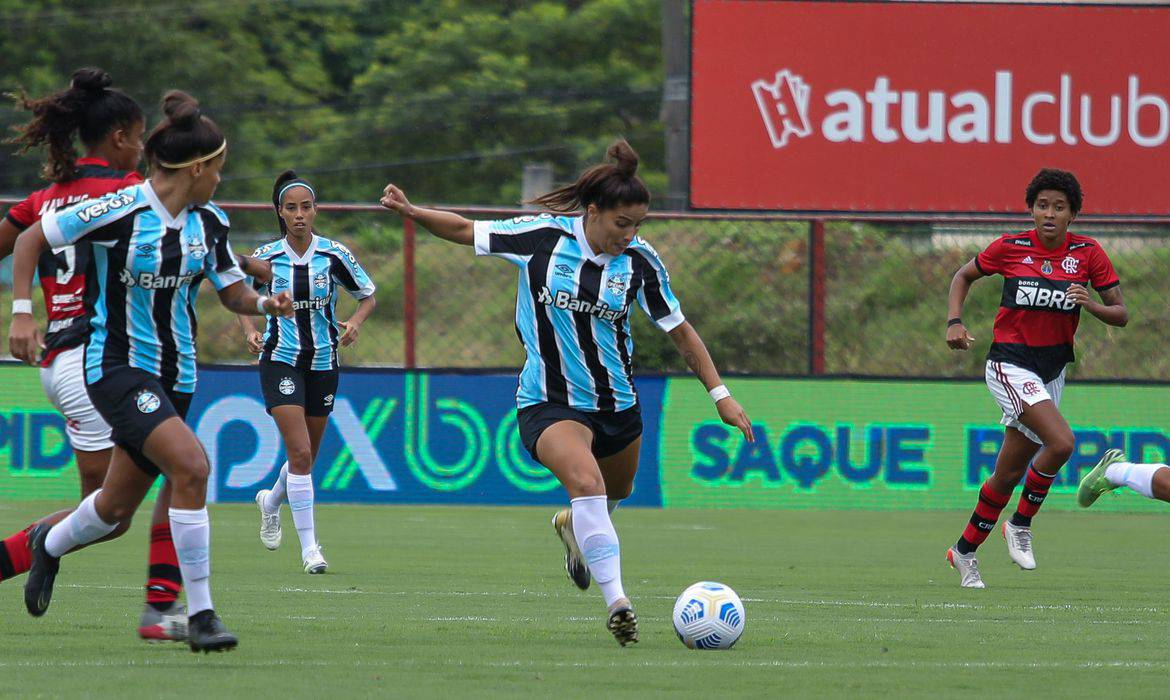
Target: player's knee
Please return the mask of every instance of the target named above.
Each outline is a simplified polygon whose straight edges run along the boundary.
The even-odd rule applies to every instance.
[[[1053,437],[1045,444],[1045,448],[1050,451],[1051,457],[1061,462],[1067,461],[1072,455],[1075,449],[1075,437],[1071,430],[1066,430]]]
[[[633,483],[621,485],[607,485],[606,492],[608,499],[613,500],[624,500],[632,495]]]
[[[178,466],[168,478],[171,482],[174,490],[185,493],[201,493],[205,492],[210,470],[205,455],[201,449],[193,449],[180,456]]]
[[[305,474],[310,473],[312,462],[312,450],[308,444],[290,444],[286,446],[286,451],[289,468],[290,473],[301,474]]]
[[[601,474],[598,470],[591,470],[581,469],[573,472],[567,477],[565,485],[570,494],[578,496],[606,495],[606,486]]]

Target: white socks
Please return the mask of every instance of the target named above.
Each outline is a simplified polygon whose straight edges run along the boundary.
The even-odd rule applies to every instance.
[[[187,602],[187,611],[189,617],[199,612],[213,608],[211,599],[209,582],[210,570],[210,524],[206,507],[196,510],[169,508],[169,517],[173,541],[178,560]]]
[[[118,523],[105,523],[96,512],[94,502],[101,489],[97,489],[80,503],[78,507],[63,520],[52,527],[47,534],[45,546],[48,554],[54,557],[60,557],[74,548],[93,542],[110,533],[117,527]]]
[[[621,599],[626,597],[621,583],[620,550],[618,539],[610,518],[605,495],[574,498],[571,502],[574,536],[593,577],[599,584],[608,606]]]
[[[1152,484],[1154,475],[1159,469],[1167,468],[1166,464],[1139,464],[1127,462],[1117,462],[1108,467],[1105,476],[1110,483],[1120,486],[1126,486],[1148,498],[1153,498]]]
[[[288,465],[287,460],[282,466],[275,482],[266,497],[264,503],[265,510],[269,513],[275,513],[279,508],[285,497],[286,491],[286,485],[288,474]]]
[[[311,475],[301,475],[289,473],[287,477],[287,494],[294,525],[296,529],[300,540],[303,558],[309,548],[317,544],[315,535],[314,516],[314,489]]]

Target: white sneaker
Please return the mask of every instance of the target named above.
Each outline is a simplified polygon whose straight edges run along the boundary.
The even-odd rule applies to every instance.
[[[326,572],[328,564],[323,556],[320,545],[316,544],[307,549],[303,554],[303,564],[305,572],[311,574],[320,574]]]
[[[267,549],[276,550],[282,542],[282,533],[279,507],[273,514],[266,511],[265,502],[270,490],[261,490],[256,494],[255,501],[260,510],[262,517],[260,531],[260,540]]]
[[[1024,570],[1034,570],[1036,566],[1032,545],[1032,531],[1030,527],[1014,526],[1008,521],[1004,521],[1002,530],[1011,560]]]
[[[982,589],[986,587],[979,572],[977,560],[973,554],[963,555],[953,547],[948,549],[946,557],[951,566],[961,574],[961,586],[967,588],[975,588]]]

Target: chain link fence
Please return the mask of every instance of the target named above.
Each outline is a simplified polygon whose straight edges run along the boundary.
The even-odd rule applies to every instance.
[[[947,291],[953,273],[999,234],[1030,229],[1028,219],[879,221],[840,218],[813,220],[785,216],[654,213],[639,232],[660,252],[686,315],[706,342],[719,368],[726,373],[785,375],[811,374],[916,377],[980,377],[1002,288],[999,278],[982,279],[974,285],[963,315],[977,342],[970,352],[953,352],[944,345]],[[513,324],[518,270],[502,259],[477,259],[471,250],[404,227],[399,217],[371,205],[321,205],[316,229],[349,245],[378,285],[378,306],[355,346],[342,350],[343,364],[459,368],[519,368],[524,358]],[[1127,328],[1110,328],[1084,312],[1077,341],[1078,361],[1068,372],[1080,378],[1162,380],[1170,376],[1170,358],[1161,349],[1170,283],[1163,272],[1170,261],[1170,223],[1100,221],[1078,221],[1073,230],[1096,237],[1117,266],[1131,319]],[[221,307],[209,288],[200,297],[200,359],[206,362],[249,362],[243,332],[235,319]],[[672,342],[637,311],[632,314],[636,369],[645,372],[686,372]],[[228,203],[236,250],[245,253],[276,237],[276,218],[267,204]],[[469,207],[462,212],[475,219],[503,218],[527,212]],[[338,317],[347,318],[356,304],[342,294]],[[9,287],[2,283],[3,309],[8,309]]]

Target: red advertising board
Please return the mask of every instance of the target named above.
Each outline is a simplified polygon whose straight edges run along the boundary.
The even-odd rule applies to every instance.
[[[690,199],[692,207],[718,209],[908,212],[1016,212],[1024,208],[1024,189],[1039,167],[1057,167],[1073,171],[1084,186],[1086,214],[1164,215],[1170,212],[1170,7],[922,3],[752,2],[696,0],[693,5]]]

